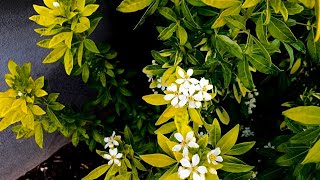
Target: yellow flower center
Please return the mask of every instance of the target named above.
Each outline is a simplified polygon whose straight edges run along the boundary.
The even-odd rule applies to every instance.
[[[211,161],[215,161],[216,160],[216,156],[213,154],[212,153],[209,157],[209,158]]]

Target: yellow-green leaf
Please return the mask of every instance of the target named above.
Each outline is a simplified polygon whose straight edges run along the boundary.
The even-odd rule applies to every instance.
[[[84,45],[82,41],[79,46],[77,56],[78,64],[81,68],[83,56],[83,49]]]
[[[46,112],[41,108],[37,105],[32,105],[31,108],[30,108],[33,114],[39,116],[46,114]]]
[[[117,10],[124,13],[128,13],[137,11],[141,10],[150,5],[153,1],[154,0],[123,0],[117,8]]]
[[[39,89],[43,88],[44,84],[44,76],[42,76],[38,78],[35,80],[35,89]]]
[[[177,161],[166,155],[158,153],[154,154],[150,154],[144,155],[140,155],[140,158],[147,163],[155,167],[160,167],[160,168],[169,166],[170,165],[177,162]]]
[[[166,109],[161,115],[155,124],[156,125],[160,125],[166,122],[172,118],[174,116],[177,109],[178,108],[174,108],[176,107],[170,105],[170,107],[169,105]]]
[[[183,128],[186,127],[188,127],[189,119],[189,117],[188,112],[186,108],[181,108],[179,109],[178,109],[175,115],[174,120],[176,126],[178,131],[179,132],[184,135],[184,133],[186,134],[187,132],[183,132]]]
[[[294,64],[290,71],[290,74],[292,74],[296,73],[299,68],[300,68],[301,64],[301,58],[298,58],[296,62]]]
[[[224,17],[227,16],[234,15],[238,15],[241,9],[241,4],[239,4],[236,6],[229,7],[229,8],[224,10],[216,20],[211,27],[213,29],[224,26],[226,23],[226,21]]]
[[[8,63],[8,68],[11,74],[15,75],[19,75],[18,74],[16,70],[17,65],[13,60],[9,60]]]
[[[76,2],[76,6],[77,8],[80,12],[83,11],[83,10],[85,6],[86,0],[77,0]]]
[[[168,147],[167,142],[168,141],[170,141],[167,137],[160,133],[157,135],[157,141],[162,150],[172,157],[174,157],[172,150]]]
[[[47,95],[49,94],[45,91],[41,89],[39,89],[35,91],[35,96],[38,97],[42,97]]]
[[[287,117],[295,121],[305,124],[320,124],[320,107],[314,106],[300,106],[298,107],[292,108],[285,111],[282,114]]]
[[[233,128],[227,133],[223,136],[221,138],[218,142],[216,146],[216,147],[220,147],[221,153],[224,154],[230,150],[235,144],[237,140],[239,131],[239,125],[237,125]]]
[[[320,162],[320,158],[319,154],[320,150],[320,140],[318,140],[309,151],[307,155],[303,161],[302,160],[302,164],[311,163],[316,163]]]
[[[86,6],[85,6],[82,12],[81,11],[82,16],[89,16],[93,14],[99,7],[99,5],[95,4],[90,4]]]
[[[68,49],[65,54],[64,59],[64,64],[65,70],[68,75],[70,75],[73,68],[73,55],[71,51],[71,49]]]
[[[35,125],[34,134],[35,132],[35,141],[40,148],[42,149],[43,147],[43,135],[42,124],[40,122],[36,122]]]
[[[84,42],[83,40],[85,48],[94,53],[100,53],[96,45],[93,40],[89,39],[85,39]]]
[[[259,3],[260,3],[261,0],[247,0],[243,3],[242,8],[249,8],[255,6]]]
[[[0,119],[0,133],[2,131],[11,125],[11,122],[12,120],[10,116],[8,116],[4,117],[1,121]]]
[[[50,41],[49,46],[49,48],[51,48],[63,41],[67,39],[69,36],[70,38],[70,34],[72,37],[72,32],[63,32],[61,33],[60,33],[54,36],[53,37]]]
[[[29,111],[28,111],[27,115],[24,116],[26,117],[21,118],[21,122],[23,126],[32,130],[34,129],[34,123],[35,125],[34,118],[33,114]]]
[[[163,134],[167,134],[172,132],[176,130],[177,129],[175,124],[174,122],[170,122],[168,123],[167,123],[163,125],[154,132],[156,134],[160,133]]]
[[[44,64],[51,63],[53,63],[59,60],[65,53],[67,49],[66,45],[65,47],[57,48],[50,52],[48,55],[43,61]]]
[[[188,108],[189,114],[190,117],[192,121],[193,121],[199,125],[203,125],[203,122],[202,122],[200,114],[196,109],[192,108]]]
[[[221,128],[219,123],[217,119],[215,118],[212,124],[212,126],[209,132],[209,140],[214,147],[216,147],[217,142],[220,140],[221,136]]]
[[[319,0],[316,0],[315,12],[316,16],[316,22],[317,30],[316,35],[314,41],[315,42],[317,42],[320,38],[320,4]]]
[[[318,0],[298,0],[298,1],[304,5],[306,7],[310,9],[311,9],[315,6],[315,2],[317,1],[318,3]]]
[[[79,19],[79,23],[77,23],[74,29],[72,30],[77,33],[81,33],[89,29],[90,27],[90,20],[86,17],[82,17],[80,18]]]
[[[223,124],[228,125],[230,121],[230,118],[228,114],[224,108],[222,107],[221,106],[222,112],[221,111],[218,107],[216,110],[216,112],[220,120]]]
[[[107,164],[103,164],[105,165],[102,165],[98,167],[89,173],[88,175],[81,179],[84,180],[91,180],[96,179],[105,173],[110,167],[111,166]]]
[[[201,1],[209,6],[214,7],[219,9],[223,9],[228,8],[232,6],[239,5],[241,4],[241,2],[237,0],[203,0]]]
[[[142,97],[143,100],[149,104],[158,106],[159,105],[165,105],[170,103],[170,101],[166,101],[164,98],[164,95],[162,94],[150,94],[152,95],[147,95]]]
[[[180,41],[180,45],[185,45],[188,39],[188,35],[186,31],[183,27],[179,25],[176,32],[177,36],[178,37]]]

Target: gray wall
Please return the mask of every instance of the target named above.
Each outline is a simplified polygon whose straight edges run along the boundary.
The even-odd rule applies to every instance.
[[[44,75],[49,81],[49,92],[57,92],[61,93],[60,101],[67,104],[74,103],[80,103],[89,95],[89,91],[83,83],[78,78],[71,78],[66,75],[63,68],[59,63],[46,65],[42,64],[42,61],[49,51],[36,46],[36,42],[42,39],[32,30],[38,26],[27,18],[35,14],[31,4],[42,4],[42,0],[0,0],[0,87],[0,91],[5,91],[7,87],[4,80],[4,76],[7,72],[7,60],[12,59],[21,65],[26,62],[32,62],[33,76],[35,78]],[[68,142],[64,137],[57,133],[49,134],[45,134],[45,138],[44,149],[39,149],[33,139],[28,139],[16,140],[15,135],[8,129],[0,133],[0,180],[7,180],[16,179],[42,162]],[[107,39],[106,20],[98,28],[94,35],[94,39],[99,40]]]

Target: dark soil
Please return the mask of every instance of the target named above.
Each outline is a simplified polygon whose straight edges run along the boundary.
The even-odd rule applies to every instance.
[[[79,144],[78,147],[74,147],[71,143],[65,146],[58,151],[54,154],[48,159],[18,179],[19,180],[61,180],[65,179],[72,180],[72,179],[77,180],[82,178],[89,174],[92,170],[107,162],[103,158],[96,153],[95,152],[91,152],[85,144]]]

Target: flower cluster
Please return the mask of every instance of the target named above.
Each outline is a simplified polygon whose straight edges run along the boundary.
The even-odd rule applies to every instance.
[[[171,101],[171,105],[175,106],[176,108],[180,108],[185,106],[186,104],[190,108],[200,108],[202,104],[201,102],[204,101],[210,101],[213,97],[207,92],[213,89],[213,85],[209,84],[209,80],[205,79],[206,78],[201,78],[200,81],[194,78],[191,78],[193,71],[192,69],[188,69],[186,73],[181,69],[178,70],[178,75],[180,76],[176,81],[166,88],[166,95],[164,96],[164,100]]]
[[[241,137],[247,137],[254,136],[254,132],[249,128],[251,127],[245,127],[243,131],[242,129],[242,132]]]
[[[254,103],[256,103],[256,99],[255,97],[259,95],[259,92],[257,92],[257,89],[254,89],[252,93],[250,92],[249,91],[248,96],[249,100],[244,103],[247,105],[248,105],[248,114],[252,114],[253,113],[252,110],[254,108],[256,108],[256,104]]]
[[[109,148],[109,154],[104,154],[104,158],[108,160],[108,165],[117,164],[115,165],[121,166],[121,164],[120,160],[123,156],[123,154],[118,152],[117,146],[119,146],[119,141],[121,140],[121,136],[115,135],[115,131],[113,131],[112,135],[109,137],[104,138],[105,143],[106,141],[105,149]]]
[[[182,153],[183,157],[180,161],[181,166],[180,166],[178,170],[178,174],[179,178],[184,179],[185,179],[191,176],[193,180],[203,180],[205,179],[205,175],[208,171],[207,167],[203,165],[199,165],[200,161],[200,158],[198,154],[193,154],[190,162],[189,153],[189,148],[199,148],[199,146],[196,142],[196,138],[194,137],[194,133],[195,132],[191,131],[187,133],[185,139],[181,133],[175,133],[174,136],[179,143],[180,141],[180,144],[175,145],[172,149],[172,151],[176,152],[180,152],[182,149]],[[216,165],[221,162],[223,161],[223,159],[220,155],[221,151],[219,147],[213,150],[212,150],[207,153],[207,160],[208,164],[211,164]],[[217,172],[215,168],[209,167],[209,173],[217,175]]]

